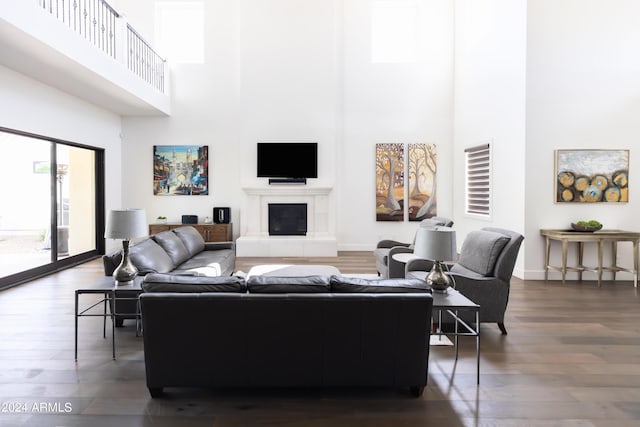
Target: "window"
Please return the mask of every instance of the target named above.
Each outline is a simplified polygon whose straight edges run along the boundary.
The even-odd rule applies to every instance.
[[[155,38],[155,43],[161,55],[166,56],[171,63],[193,63],[200,64],[204,63],[204,6],[202,1],[183,2],[173,1],[163,1],[156,3]]]
[[[416,62],[418,53],[419,24],[418,19],[418,3],[414,0],[375,0],[372,5],[371,24],[371,62],[376,63],[409,63]]]
[[[468,148],[465,150],[466,164],[466,213],[489,218],[491,214],[491,145],[488,143]]]
[[[0,258],[0,289],[20,283],[62,268],[74,265],[92,258],[104,251],[104,241],[102,237],[104,226],[103,165],[104,154],[103,150],[3,128],[0,128],[0,171],[4,183],[0,190]]]

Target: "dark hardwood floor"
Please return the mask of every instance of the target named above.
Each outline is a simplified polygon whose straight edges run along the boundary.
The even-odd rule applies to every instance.
[[[110,331],[103,340],[101,318],[80,318],[80,342],[78,362],[74,361],[74,289],[89,286],[102,273],[100,260],[96,261],[0,292],[0,426],[87,426],[91,427],[114,426],[218,426],[367,426],[572,426],[623,427],[640,425],[640,299],[631,282],[604,282],[600,289],[592,282],[550,282],[513,280],[506,325],[510,335],[502,336],[495,325],[481,325],[481,385],[475,383],[475,341],[462,338],[460,359],[454,364],[452,347],[434,346],[431,351],[428,387],[418,400],[401,390],[336,389],[323,390],[232,390],[168,389],[166,398],[151,399],[146,389],[142,342],[130,320],[117,331],[117,360],[112,360]],[[247,272],[252,265],[263,263],[303,263],[336,265],[344,273],[375,273],[372,253],[342,253],[336,258],[295,259],[238,259],[238,269]],[[96,298],[87,295],[85,303]]]

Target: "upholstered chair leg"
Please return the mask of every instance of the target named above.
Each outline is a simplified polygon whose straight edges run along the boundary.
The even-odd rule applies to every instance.
[[[504,323],[500,322],[497,323],[497,324],[503,335],[507,335],[507,332]]]

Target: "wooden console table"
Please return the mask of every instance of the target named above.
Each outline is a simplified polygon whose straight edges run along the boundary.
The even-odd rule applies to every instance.
[[[595,271],[598,276],[598,286],[601,286],[602,275],[603,271],[613,272],[613,281],[618,271],[624,271],[633,273],[634,281],[634,287],[638,288],[638,250],[640,239],[640,232],[634,232],[619,230],[602,230],[595,232],[581,232],[570,230],[540,229],[541,235],[545,237],[546,242],[545,249],[545,281],[548,280],[548,272],[550,268],[562,272],[562,283],[565,284],[566,274],[567,271],[574,271],[578,273],[579,280],[582,280],[582,271]],[[633,246],[633,269],[628,269],[617,266],[617,242],[632,242]],[[583,257],[584,243],[597,243],[598,253],[597,257],[598,261],[597,267],[593,268],[583,266]],[[553,266],[549,264],[550,252],[550,243],[553,239],[561,242],[562,250],[562,262],[561,266]],[[578,264],[574,267],[567,267],[567,257],[568,245],[573,242],[578,243]],[[611,249],[611,265],[607,267],[603,265],[603,243],[610,243]]]
[[[205,224],[201,223],[195,224],[169,223],[165,224],[155,223],[153,224],[149,224],[149,233],[150,235],[175,228],[186,226],[192,226],[201,234],[206,242],[220,242],[233,241],[233,232],[232,223],[222,224]]]

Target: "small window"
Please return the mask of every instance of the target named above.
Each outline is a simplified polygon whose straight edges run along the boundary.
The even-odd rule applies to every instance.
[[[466,213],[489,218],[491,214],[491,147],[488,143],[468,148],[465,150],[466,164]]]
[[[419,38],[419,30],[418,5],[416,0],[376,0],[372,3],[371,18],[371,62],[376,63],[416,63],[419,50],[418,42]]]
[[[155,42],[160,54],[166,57],[172,63],[193,63],[200,64],[204,63],[204,6],[202,1],[163,1],[156,3]]]

